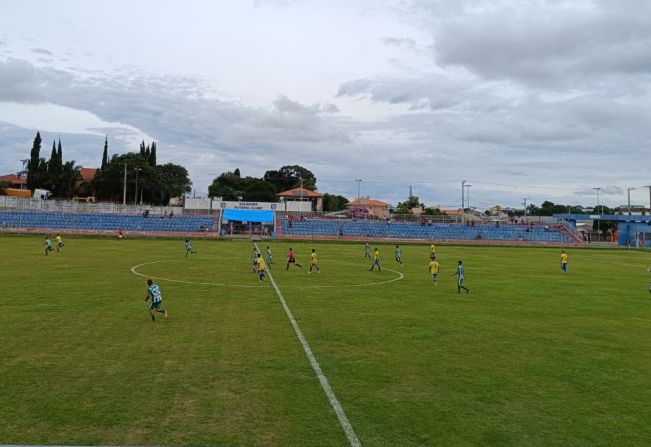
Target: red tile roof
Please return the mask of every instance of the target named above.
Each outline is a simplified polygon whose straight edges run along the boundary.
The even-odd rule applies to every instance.
[[[0,176],[0,181],[7,181],[17,185],[18,184],[26,184],[27,182],[27,177],[25,176],[19,176],[15,174],[10,174],[8,175]]]
[[[80,173],[83,180],[88,181],[92,180],[94,177],[97,170],[96,168],[83,168],[83,166],[80,170]]]
[[[378,200],[367,198],[359,198],[361,199],[356,199],[350,202],[349,202],[348,206],[350,207],[365,206],[388,207],[391,205],[387,203],[379,200]]]
[[[295,188],[290,190],[275,194],[278,196],[285,197],[294,197],[298,198],[302,197],[315,198],[321,197],[324,195],[317,192],[309,190],[302,188]]]

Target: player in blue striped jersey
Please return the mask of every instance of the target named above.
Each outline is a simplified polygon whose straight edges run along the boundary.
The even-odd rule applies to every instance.
[[[148,279],[147,282],[148,286],[147,290],[147,294],[145,298],[145,303],[151,299],[149,306],[149,310],[152,321],[157,321],[154,315],[154,311],[161,313],[163,313],[165,318],[169,317],[168,316],[168,312],[162,308],[162,295],[160,289],[158,285],[154,283],[152,279]]]
[[[459,259],[456,272],[452,273],[452,275],[456,275],[457,277],[457,284],[458,294],[460,293],[461,289],[465,290],[467,295],[469,293],[469,289],[467,287],[463,286],[464,276],[464,269],[463,262]]]
[[[190,254],[197,254],[197,252],[193,250],[191,243],[187,238],[185,241],[185,248],[186,252],[185,257],[189,256],[187,255]]]

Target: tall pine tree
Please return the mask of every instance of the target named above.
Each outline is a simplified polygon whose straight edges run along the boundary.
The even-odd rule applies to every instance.
[[[106,170],[106,169],[108,165],[108,137],[106,136],[103,154],[101,168],[102,171]]]
[[[43,179],[42,173],[44,162],[40,157],[41,143],[42,142],[40,132],[37,131],[37,134],[34,140],[32,148],[30,152],[30,158],[27,165],[27,185],[29,189],[33,190],[42,186],[41,183]]]
[[[62,147],[60,138],[59,136],[58,147],[58,151],[57,156],[59,167],[60,168],[62,169],[63,168],[63,164]]]
[[[150,155],[149,159],[149,163],[152,167],[156,167],[157,163],[156,156],[156,143],[154,142],[152,142]]]

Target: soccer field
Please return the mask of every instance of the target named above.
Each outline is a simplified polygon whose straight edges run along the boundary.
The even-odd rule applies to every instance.
[[[297,446],[348,446],[351,431],[363,446],[613,446],[647,446],[651,437],[651,298],[647,287],[651,257],[646,251],[569,249],[569,274],[559,271],[559,248],[438,246],[442,277],[435,288],[427,271],[429,244],[401,245],[404,267],[393,261],[393,245],[379,244],[383,270],[371,272],[361,244],[258,242],[262,251],[269,244],[274,253],[273,280],[260,283],[251,269],[252,242],[192,241],[197,253],[185,258],[183,240],[116,240],[66,237],[64,251],[44,256],[41,237],[0,236],[0,444]],[[280,292],[350,424],[348,438],[282,305]],[[151,322],[144,300],[147,277],[157,277],[170,318]],[[463,259],[469,294],[457,295],[454,273],[457,259]],[[285,270],[285,252],[291,245],[304,268]],[[318,252],[321,274],[308,274],[310,249]]]

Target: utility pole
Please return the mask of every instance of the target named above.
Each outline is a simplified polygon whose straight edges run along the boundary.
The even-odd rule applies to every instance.
[[[651,185],[648,185],[643,187],[649,188],[649,198],[650,202],[649,200],[650,210],[650,216],[651,214]]]
[[[596,191],[597,195],[597,210],[599,213],[600,203],[599,196],[599,192],[601,188],[602,187],[593,187],[595,188],[591,188]],[[601,208],[601,211],[603,211],[603,208]],[[601,215],[601,212],[600,213]]]
[[[412,192],[412,185],[409,185],[409,199],[411,199],[413,197]]]
[[[523,202],[524,210],[524,216],[526,219],[527,215],[527,200],[531,199],[527,197],[524,198],[522,198]]]
[[[123,205],[126,205],[126,198],[127,178],[127,163],[124,163],[124,175],[123,194]]]
[[[360,195],[360,192],[362,179],[355,179],[355,183],[356,181],[358,184],[357,201],[359,206]]]
[[[136,172],[135,182],[134,201],[134,205],[137,205],[138,199],[138,192],[137,188],[138,184],[138,172],[142,170],[141,168],[137,168],[133,170]]]
[[[461,182],[462,188],[462,208],[461,206],[462,211],[465,211],[465,186],[466,180],[464,180]]]
[[[471,206],[470,205],[470,187],[473,185],[469,184],[465,185],[465,186],[467,189],[467,194],[466,201],[467,207],[470,211]]]
[[[627,188],[628,200],[628,215],[632,215],[631,208],[630,191],[637,189],[634,187],[630,188]]]

